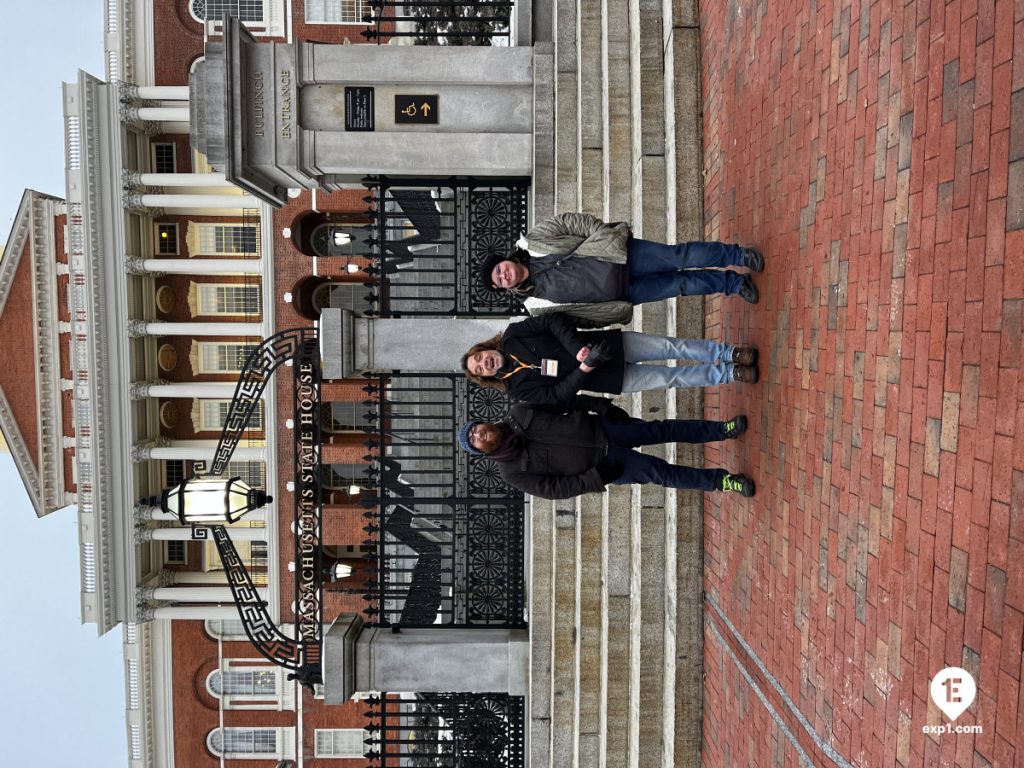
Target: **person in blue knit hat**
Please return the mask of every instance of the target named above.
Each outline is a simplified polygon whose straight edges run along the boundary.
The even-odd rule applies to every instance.
[[[671,464],[657,457],[635,451],[638,446],[676,442],[700,443],[737,438],[747,429],[747,418],[741,415],[724,422],[701,420],[677,420],[647,421],[633,418],[606,398],[578,395],[570,412],[560,413],[548,408],[514,404],[504,419],[495,423],[472,419],[457,430],[457,440],[463,450],[475,456],[486,456],[496,462],[501,475],[507,484],[533,496],[550,499],[564,499],[590,492],[603,492],[608,484],[650,483],[672,488],[735,492],[749,498],[755,491],[755,484],[749,477],[718,468],[697,468]]]

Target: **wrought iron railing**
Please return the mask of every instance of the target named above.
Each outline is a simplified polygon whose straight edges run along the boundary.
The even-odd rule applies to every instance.
[[[386,694],[366,700],[371,709],[365,715],[370,719],[367,758],[385,768],[404,766],[430,768],[522,768],[525,764],[525,698],[500,694],[420,694],[411,698],[396,698]]]
[[[511,39],[511,16],[515,0],[433,0],[426,2],[410,2],[406,0],[372,0],[369,4],[371,13],[363,16],[363,22],[372,25],[362,32],[362,36],[379,44],[387,38],[412,38],[416,45],[474,45],[481,46],[500,45],[509,46]]]
[[[504,484],[492,459],[469,456],[457,446],[455,430],[472,417],[494,422],[506,413],[507,401],[504,393],[475,386],[459,375],[431,375],[395,374],[370,378],[366,387],[371,473],[374,494],[366,499],[369,539],[365,542],[377,567],[376,581],[369,583],[364,596],[369,623],[379,626],[457,626],[526,627],[524,556],[524,494]]]
[[[453,316],[470,317],[523,314],[522,304],[506,292],[489,291],[479,281],[481,263],[494,254],[508,254],[527,227],[529,180],[525,179],[381,179],[364,182],[371,193],[365,198],[374,231],[368,242],[373,264],[367,270],[377,281],[374,314],[386,317],[417,316]]]

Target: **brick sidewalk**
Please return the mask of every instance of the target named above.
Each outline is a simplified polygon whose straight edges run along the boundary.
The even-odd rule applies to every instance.
[[[762,383],[707,391],[710,417],[747,412],[752,430],[737,443],[707,451],[708,464],[744,468],[759,482],[756,500],[709,496],[706,511],[706,565],[704,758],[707,765],[980,766],[1024,765],[1024,696],[1020,696],[1024,618],[1024,401],[1018,380],[1024,312],[1024,0],[966,0],[915,2],[721,0],[701,3],[707,237],[761,245],[769,268],[758,280],[762,302],[753,308],[736,299],[708,301],[708,336],[760,347]],[[921,726],[946,722],[928,696],[929,679],[945,666],[963,666],[978,680],[977,700],[955,725],[981,724],[980,735],[925,735]]]

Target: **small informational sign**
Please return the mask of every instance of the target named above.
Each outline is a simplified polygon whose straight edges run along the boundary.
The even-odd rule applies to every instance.
[[[345,110],[345,131],[374,131],[374,87],[353,86],[344,88]]]
[[[438,94],[430,95],[395,95],[395,124],[438,124]]]

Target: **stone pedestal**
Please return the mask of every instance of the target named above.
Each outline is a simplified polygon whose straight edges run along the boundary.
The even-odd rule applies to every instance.
[[[211,165],[240,187],[279,207],[287,201],[287,189],[297,187],[335,189],[369,175],[529,177],[533,162],[533,48],[478,46],[348,46],[305,42],[283,43],[257,42],[235,19],[225,25],[223,41],[207,43],[205,57],[191,77],[191,137],[193,146],[205,153]]]
[[[461,357],[471,346],[504,331],[510,324],[524,318],[467,319],[463,318],[368,318],[356,316],[347,310],[328,308],[321,313],[320,336],[323,378],[328,379],[345,378],[365,372],[378,372],[394,370],[425,373],[450,373],[458,370]]]
[[[364,628],[357,614],[343,614],[325,635],[323,677],[326,704],[339,704],[349,700],[356,691],[479,693],[505,693],[524,697],[528,691],[529,640],[527,630],[468,628],[406,629],[396,634],[389,629]]]

